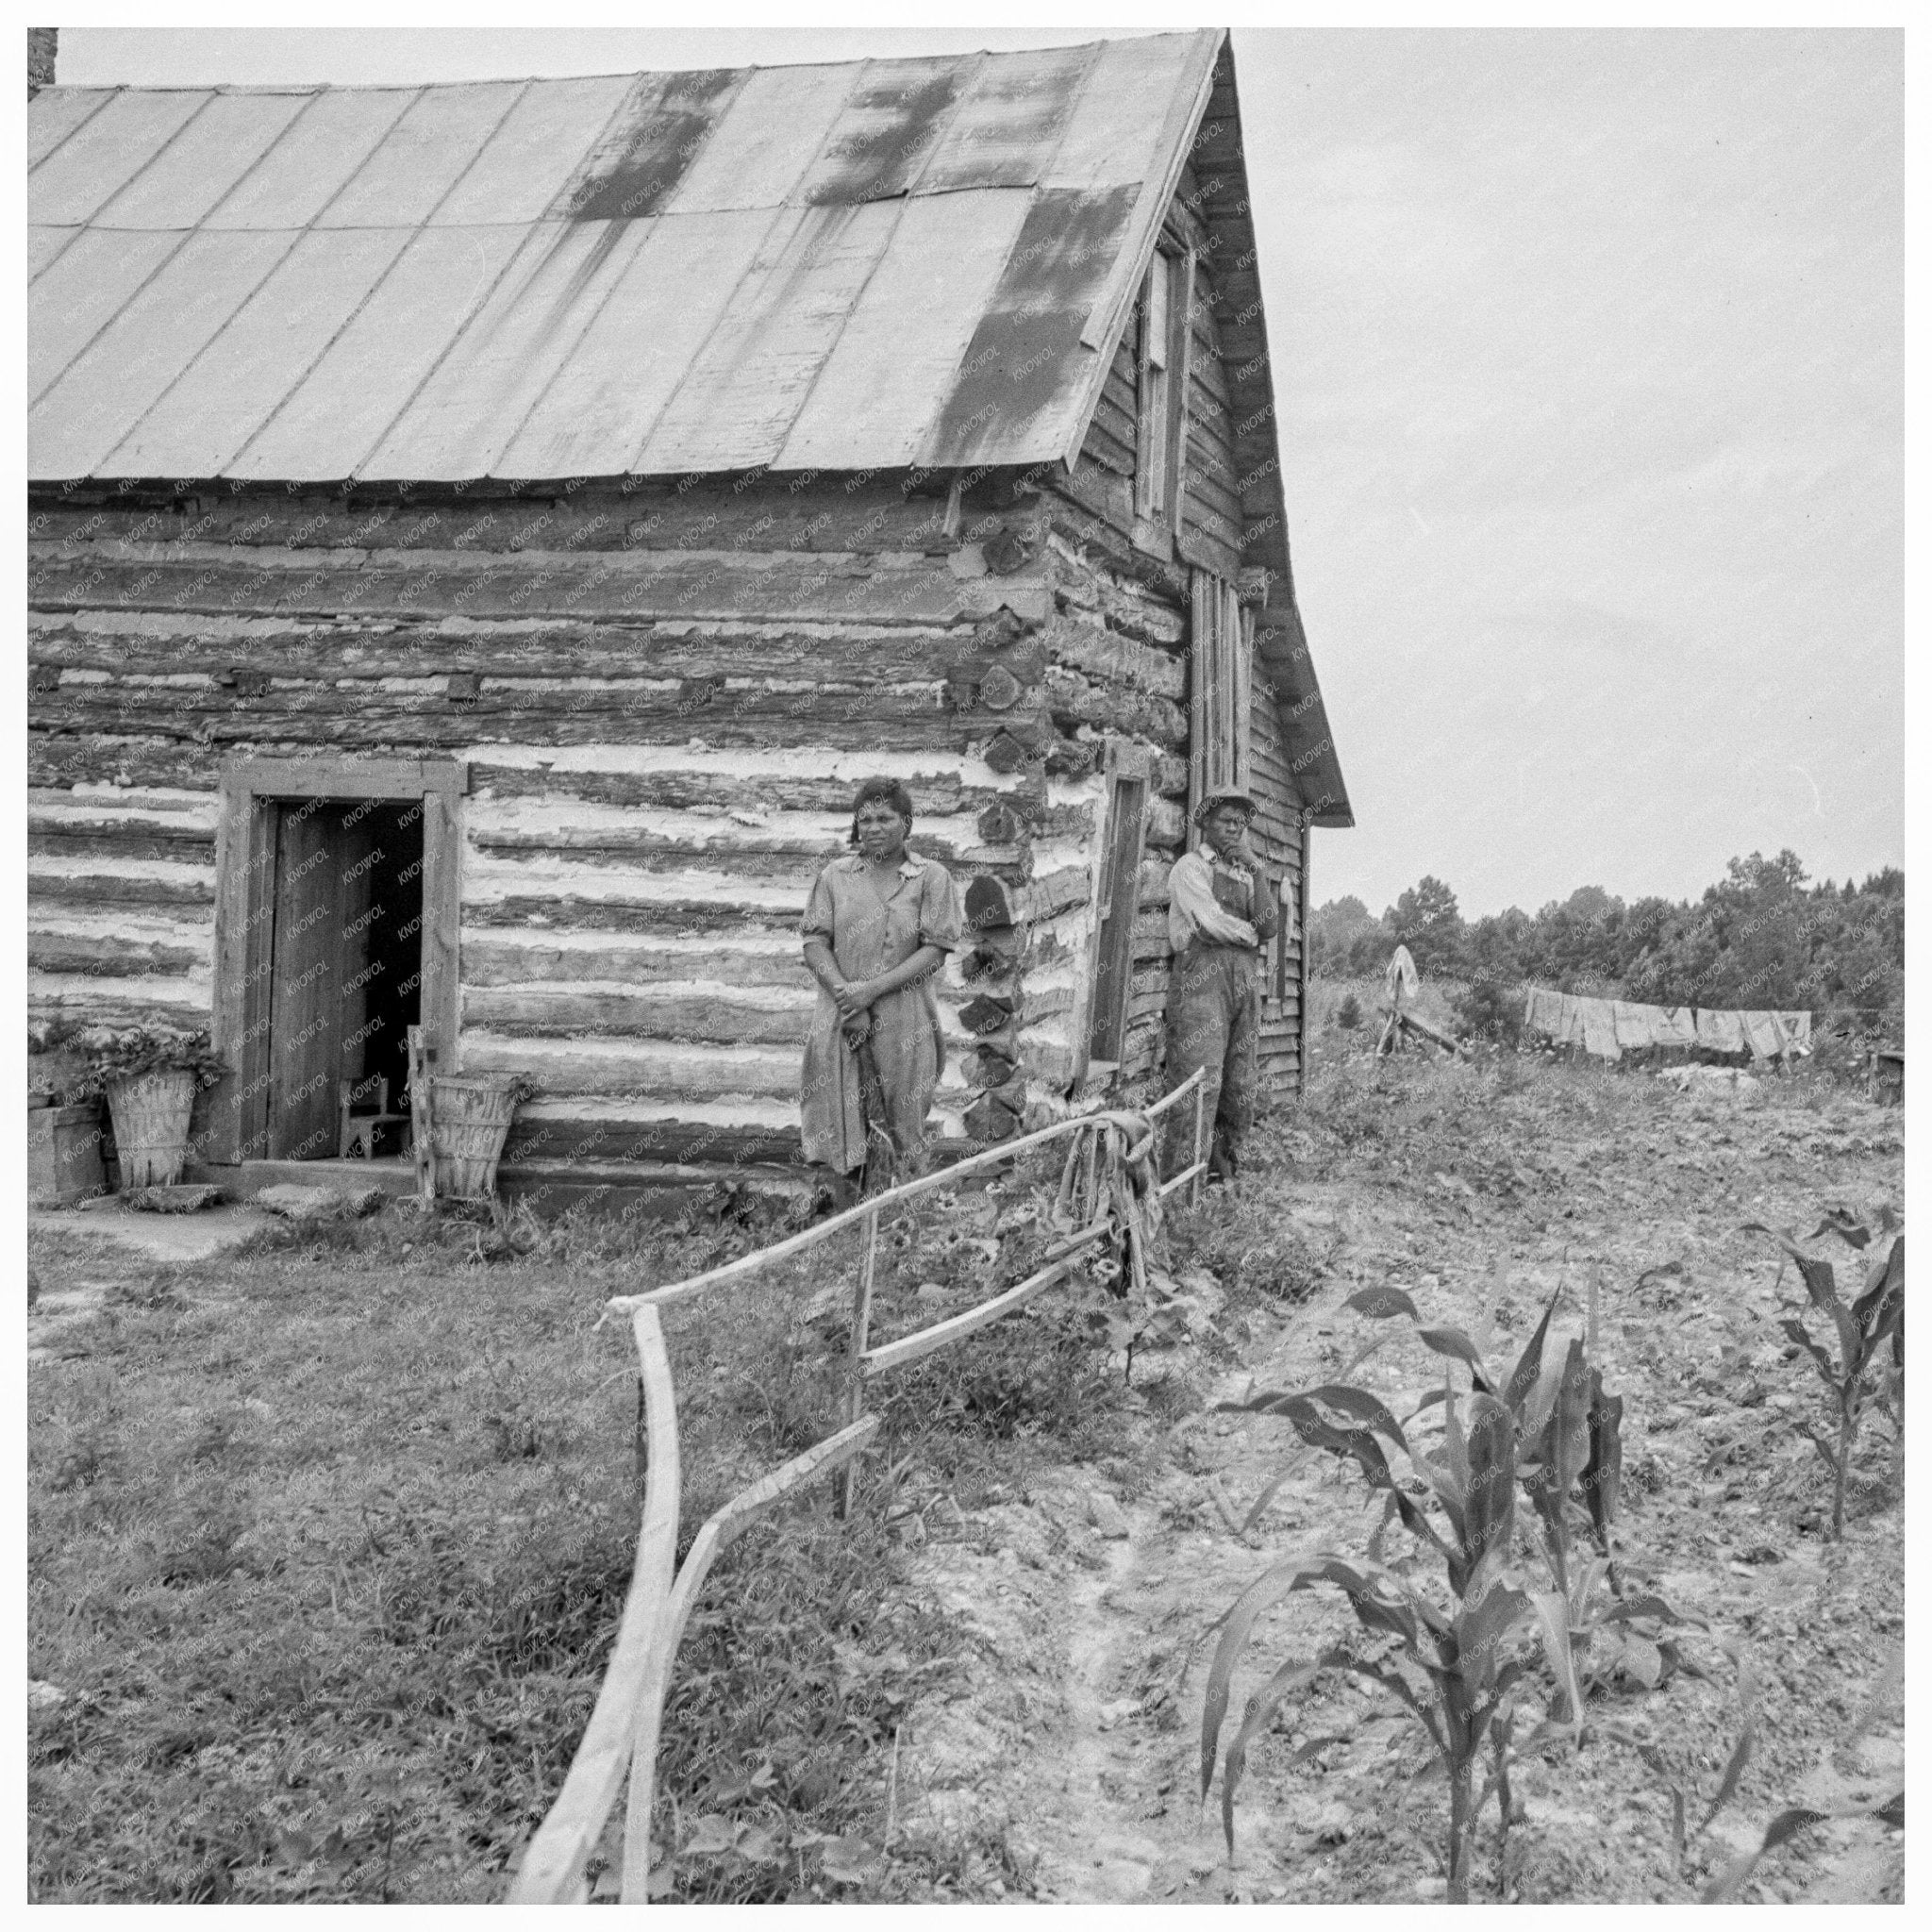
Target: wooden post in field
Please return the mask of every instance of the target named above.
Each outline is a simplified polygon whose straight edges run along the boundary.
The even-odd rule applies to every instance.
[[[849,1359],[846,1423],[849,1426],[860,1421],[864,1401],[864,1356],[869,1344],[870,1313],[874,1280],[878,1236],[878,1212],[875,1207],[864,1219],[865,1251],[856,1291]],[[855,1467],[849,1464],[839,1474],[836,1512],[841,1521],[850,1518],[856,1481]]]

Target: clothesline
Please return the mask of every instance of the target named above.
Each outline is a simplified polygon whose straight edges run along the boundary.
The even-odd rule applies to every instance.
[[[1556,1044],[1575,1044],[1596,1057],[1614,1061],[1625,1051],[1658,1045],[1693,1046],[1732,1054],[1748,1049],[1760,1060],[1811,1052],[1811,1011],[1724,1010],[1682,1006],[1671,1008],[1604,998],[1578,996],[1532,986],[1527,991],[1524,1027],[1548,1036]]]

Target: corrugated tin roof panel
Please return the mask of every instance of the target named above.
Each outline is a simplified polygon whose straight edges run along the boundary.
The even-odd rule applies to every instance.
[[[641,220],[624,225],[642,240],[573,355],[568,358],[492,470],[499,476],[612,475],[632,473],[650,433],[734,294],[774,220],[790,220],[789,214],[761,208]]]
[[[156,157],[91,217],[92,225],[108,228],[183,229],[195,227],[281,137],[301,111],[314,103],[314,95],[217,93]]]
[[[1091,336],[1129,289],[1180,158],[1218,31],[1034,53],[307,93],[45,90],[29,108],[35,224],[95,224],[33,283],[34,364],[58,376],[30,419],[30,473],[75,476],[111,456],[149,475],[519,476],[1036,460],[1075,441],[1105,367]],[[391,244],[307,248],[269,278],[301,232],[375,231]],[[330,258],[341,276],[280,317],[287,383],[272,371],[279,315]],[[177,225],[192,230],[191,254],[153,260],[152,235]]]
[[[208,215],[203,225],[214,228],[286,229],[303,227],[315,221],[418,97],[418,90],[337,89],[312,94],[305,111]]]
[[[473,165],[532,82],[493,82],[425,88],[316,221],[320,226],[412,227],[429,223],[445,198]]]
[[[491,228],[425,228],[405,233],[405,245],[386,273],[374,279],[349,321],[286,400],[256,427],[222,474],[262,480],[343,478],[366,473],[363,466],[527,237],[527,229],[515,225]]]
[[[977,189],[942,196],[915,196],[907,201],[889,247],[859,296],[773,466],[785,471],[837,467],[855,441],[874,453],[872,460],[883,468],[914,463],[944,399],[958,378],[971,337],[998,283],[1030,205],[1030,195],[1017,190]],[[923,318],[920,328],[908,330],[908,316]]]
[[[127,436],[287,254],[295,238],[284,233],[192,231],[184,238],[145,230],[139,241],[178,245],[51,386],[29,413],[29,440],[36,474],[75,478],[108,474],[175,475],[172,463],[134,473],[106,471],[104,460]]]
[[[213,95],[205,92],[142,92],[121,89],[30,170],[28,187],[31,224],[61,225],[89,222],[105,203],[164,153],[169,142]],[[62,90],[46,88],[28,107],[29,129],[38,125],[43,102],[58,102]]]

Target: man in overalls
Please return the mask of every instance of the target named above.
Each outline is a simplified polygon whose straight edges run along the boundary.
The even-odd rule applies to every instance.
[[[1174,864],[1170,874],[1169,934],[1174,952],[1167,1013],[1167,1080],[1170,1092],[1198,1069],[1204,1072],[1203,1115],[1212,1125],[1208,1178],[1225,1182],[1235,1176],[1241,1140],[1253,1122],[1258,1035],[1258,966],[1279,928],[1279,912],[1246,835],[1256,808],[1252,799],[1238,791],[1220,790],[1204,798],[1195,813],[1201,841]],[[1184,1103],[1170,1113],[1164,1171],[1170,1177],[1193,1161],[1193,1108]]]

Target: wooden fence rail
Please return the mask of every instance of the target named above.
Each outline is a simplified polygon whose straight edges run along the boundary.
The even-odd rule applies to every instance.
[[[840,1474],[839,1511],[847,1514],[853,1499],[852,1466],[877,1432],[880,1418],[864,1412],[864,1391],[874,1377],[959,1341],[1019,1308],[1075,1271],[1090,1248],[1112,1235],[1139,1255],[1124,1182],[1112,1186],[1113,1204],[1100,1211],[1101,1151],[1106,1136],[1128,1137],[1192,1096],[1194,1161],[1155,1191],[1163,1197],[1200,1179],[1206,1168],[1202,1074],[1198,1074],[1142,1112],[1080,1115],[899,1186],[788,1239],[686,1280],[608,1302],[608,1313],[628,1315],[637,1350],[646,1446],[645,1498],[630,1587],[599,1695],[559,1795],[530,1842],[506,1900],[512,1904],[583,1904],[591,1896],[589,1867],[628,1774],[619,1900],[640,1907],[647,1901],[650,1824],[662,1709],[684,1629],[716,1557],[763,1512],[821,1475]],[[845,1426],[751,1485],[714,1512],[701,1527],[681,1567],[675,1564],[681,1476],[675,1388],[660,1324],[660,1308],[819,1245],[856,1224],[864,1229],[864,1254],[857,1280],[848,1359]],[[1051,1246],[1036,1273],[970,1310],[878,1347],[869,1345],[880,1216],[977,1170],[1006,1165],[1021,1153],[1061,1140],[1070,1141],[1060,1197],[1084,1202],[1095,1218]]]

